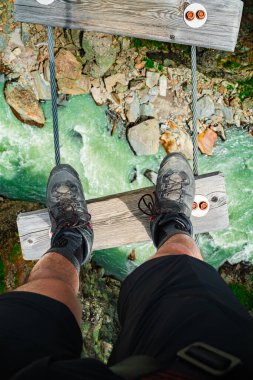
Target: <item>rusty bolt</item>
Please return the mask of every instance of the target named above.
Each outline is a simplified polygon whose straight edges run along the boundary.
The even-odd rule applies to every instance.
[[[200,202],[199,206],[201,210],[205,210],[209,207],[208,206],[207,202],[203,201],[201,202]]]
[[[203,19],[204,19],[206,15],[204,11],[202,10],[198,10],[200,11],[197,11],[196,15],[198,19],[202,20]]]
[[[198,206],[197,202],[193,202],[192,209],[194,210],[198,208]]]
[[[192,11],[188,11],[186,14],[186,19],[190,21],[192,21],[195,17],[195,13]]]

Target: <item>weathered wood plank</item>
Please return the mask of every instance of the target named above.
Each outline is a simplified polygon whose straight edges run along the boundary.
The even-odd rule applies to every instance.
[[[118,0],[56,0],[50,5],[43,5],[34,0],[16,0],[14,16],[17,21],[48,25],[72,29],[80,29],[88,31],[95,31],[128,36],[192,45],[230,51],[234,51],[238,35],[243,7],[243,2],[239,0],[205,0],[197,1],[206,7],[208,16],[206,24],[199,29],[193,29],[186,25],[183,18],[183,13],[186,1],[182,0],[160,0],[154,1],[146,0],[118,2]]]
[[[141,213],[138,208],[138,202],[141,196],[147,193],[152,194],[154,187],[147,188],[98,199],[88,202],[88,209],[92,216],[92,222],[94,230],[94,250],[116,247],[131,243],[150,241],[149,230],[149,218]],[[208,214],[200,218],[192,217],[192,221],[195,233],[200,233],[222,229],[228,227],[228,212],[227,207],[224,177],[222,173],[213,173],[206,176],[201,176],[196,179],[196,194],[205,195],[211,205]],[[26,213],[19,214],[17,222],[23,255],[26,260],[39,259],[49,247],[50,241],[49,235],[50,223],[47,209]]]

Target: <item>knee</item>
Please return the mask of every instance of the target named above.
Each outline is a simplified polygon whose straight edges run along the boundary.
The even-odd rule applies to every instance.
[[[71,286],[71,285],[66,282],[56,278],[52,279],[52,278],[43,277],[43,278],[34,278],[29,279],[28,283],[16,289],[16,291],[20,291],[31,292],[43,295],[49,297],[66,305],[71,311],[75,317],[79,325],[81,321],[81,308],[80,303],[76,295],[75,290]]]

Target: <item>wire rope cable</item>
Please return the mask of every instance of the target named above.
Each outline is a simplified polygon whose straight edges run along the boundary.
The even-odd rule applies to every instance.
[[[193,128],[192,140],[193,142],[193,173],[195,177],[199,174],[198,167],[198,128],[197,121],[198,123],[197,102],[198,98],[197,91],[197,59],[196,46],[191,46],[191,62],[192,84],[192,116],[193,124],[192,122]],[[199,244],[199,234],[196,234],[194,237],[197,244]]]
[[[52,103],[52,107],[53,127],[54,141],[55,161],[56,165],[60,165],[60,148],[59,135],[58,120],[57,97],[57,93],[56,78],[55,71],[54,48],[54,39],[53,28],[50,26],[48,26],[48,42],[49,56],[49,60],[50,66],[49,64],[50,72],[51,93]]]

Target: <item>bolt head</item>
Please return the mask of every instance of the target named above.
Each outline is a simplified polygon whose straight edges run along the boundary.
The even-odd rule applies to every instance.
[[[186,14],[186,19],[190,21],[192,21],[195,17],[195,15],[193,11],[188,11]]]
[[[202,10],[198,10],[200,11],[197,11],[196,15],[198,19],[202,20],[203,19],[205,18],[205,12]]]

